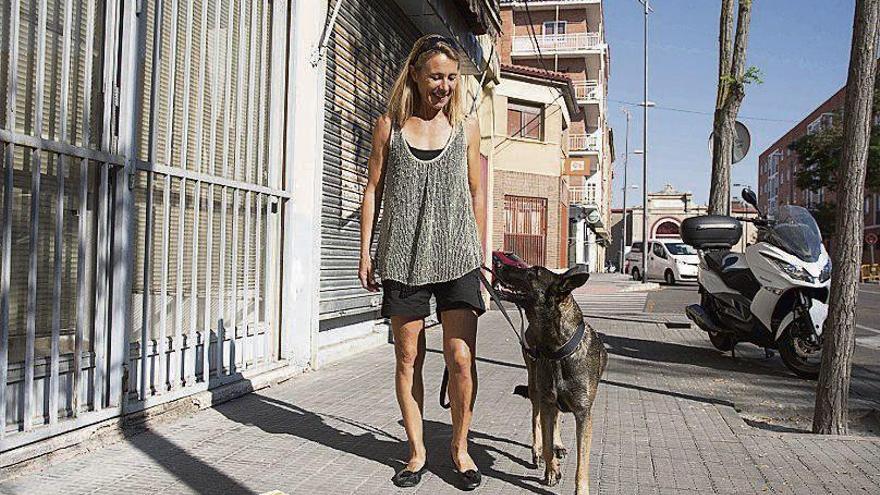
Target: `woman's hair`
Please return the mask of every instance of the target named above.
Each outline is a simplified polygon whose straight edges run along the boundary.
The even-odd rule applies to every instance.
[[[387,112],[393,123],[400,127],[413,115],[420,98],[417,85],[410,75],[410,68],[419,71],[432,56],[441,53],[457,63],[460,63],[459,56],[454,47],[454,42],[450,39],[436,34],[423,36],[415,42],[392,87],[387,106]],[[448,103],[443,111],[450,123],[454,126],[463,121],[465,116],[462,104],[462,88],[461,81],[457,80]]]

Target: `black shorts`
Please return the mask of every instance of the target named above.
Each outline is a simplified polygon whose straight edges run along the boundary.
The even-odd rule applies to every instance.
[[[445,282],[415,286],[411,286],[392,280],[383,280],[383,295],[381,313],[382,317],[402,316],[424,318],[430,314],[430,299],[432,295],[436,298],[437,313],[452,309],[473,309],[479,317],[486,311],[480,289],[481,282],[476,269],[456,279]]]

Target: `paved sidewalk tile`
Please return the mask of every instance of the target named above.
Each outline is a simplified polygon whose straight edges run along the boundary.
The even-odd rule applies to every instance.
[[[0,483],[0,494],[143,494],[148,493],[257,494],[278,490],[287,494],[398,493],[389,480],[408,455],[393,388],[393,348],[387,345],[326,368],[153,429],[122,442],[55,464],[41,471]],[[594,410],[594,433],[591,457],[591,494],[610,494],[880,493],[880,440],[856,438],[837,439],[756,429],[743,422],[726,399],[729,389],[705,386],[705,373],[731,372],[712,360],[699,333],[632,321],[592,320],[610,349],[609,365]],[[574,418],[563,416],[563,438],[572,454],[563,461],[564,476],[560,486],[551,489],[541,485],[542,472],[531,467],[529,402],[511,393],[515,385],[525,383],[526,375],[517,344],[495,310],[482,317],[478,344],[479,394],[471,434],[471,453],[484,475],[483,493],[574,493]],[[429,453],[429,471],[417,488],[398,492],[426,494],[458,493],[448,451],[450,415],[439,407],[437,397],[443,367],[439,328],[430,329],[425,367],[425,438]]]

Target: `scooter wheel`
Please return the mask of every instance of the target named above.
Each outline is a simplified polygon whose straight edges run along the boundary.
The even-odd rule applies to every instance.
[[[811,380],[817,379],[820,371],[821,363],[821,349],[809,353],[808,346],[801,342],[799,338],[792,335],[793,322],[786,330],[778,344],[778,350],[781,358],[786,367],[800,377]]]
[[[708,332],[709,338],[714,347],[719,350],[725,352],[732,350],[734,346],[734,342],[732,338],[728,336],[721,334],[717,332]]]

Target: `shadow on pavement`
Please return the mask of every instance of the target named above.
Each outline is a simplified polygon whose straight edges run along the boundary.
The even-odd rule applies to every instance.
[[[191,455],[178,445],[147,429],[141,433],[128,439],[128,443],[147,455],[177,479],[196,492],[206,494],[211,493],[237,495],[253,495],[253,490],[248,489],[229,476],[213,467],[208,463]]]
[[[781,369],[779,371],[770,369],[750,359],[741,357],[733,358],[722,355],[719,351],[703,347],[651,340],[645,340],[600,333],[601,338],[610,354],[649,361],[700,366],[725,371],[730,371],[784,378],[788,378],[793,376]]]
[[[394,473],[406,466],[404,461],[408,456],[408,446],[405,440],[380,429],[349,418],[312,412],[290,403],[258,394],[251,394],[237,400],[235,404],[223,404],[215,409],[229,419],[241,424],[253,425],[268,433],[289,435],[320,444],[340,452],[351,454],[389,467],[388,474],[389,491],[393,489],[390,479]],[[529,463],[510,453],[485,443],[490,442],[506,443],[526,448],[525,444],[471,430],[471,445],[469,452],[484,476],[501,480],[523,490],[543,494],[553,493],[526,482],[537,483],[541,480],[538,476],[526,477],[509,474],[495,469],[494,464],[498,454],[523,467],[531,467]],[[449,440],[451,436],[451,425],[426,419],[424,423],[424,437],[428,455],[427,470],[448,484],[457,486],[458,478],[449,455]],[[363,431],[363,433],[353,433],[338,429],[327,422],[337,421]]]

